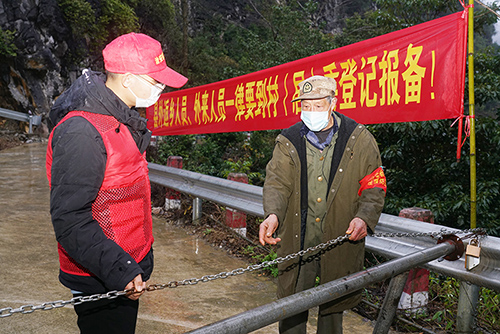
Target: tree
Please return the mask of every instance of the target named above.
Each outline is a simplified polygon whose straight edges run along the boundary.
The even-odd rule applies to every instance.
[[[332,49],[334,45],[331,36],[322,32],[313,26],[312,14],[318,9],[315,1],[308,1],[304,4],[291,6],[286,4],[260,8],[261,22],[246,27],[236,22],[230,22],[220,15],[214,15],[210,21],[206,21],[201,31],[190,41],[190,78],[197,85],[218,81],[242,75],[278,65],[318,53]]]

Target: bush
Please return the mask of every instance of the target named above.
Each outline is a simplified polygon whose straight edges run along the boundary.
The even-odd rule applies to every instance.
[[[14,39],[15,31],[5,30],[5,31],[0,28],[0,55],[7,57],[16,57],[17,55],[17,48],[14,43],[13,41]]]

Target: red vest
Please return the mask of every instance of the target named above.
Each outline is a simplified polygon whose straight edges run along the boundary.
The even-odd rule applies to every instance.
[[[147,164],[145,154],[141,154],[127,127],[122,125],[119,132],[115,131],[120,124],[114,117],[81,111],[74,111],[69,113],[58,123],[57,127],[69,118],[77,116],[85,118],[97,129],[103,140],[107,154],[107,161],[104,179],[97,196],[92,206],[92,216],[99,224],[106,236],[117,243],[139,263],[149,251],[153,242],[151,208],[151,195]],[[70,274],[84,276],[89,276],[93,275],[90,271],[82,266],[69,256],[59,243],[58,248],[61,270]],[[52,139],[54,130],[49,137],[46,164],[49,185],[51,181],[52,151]]]

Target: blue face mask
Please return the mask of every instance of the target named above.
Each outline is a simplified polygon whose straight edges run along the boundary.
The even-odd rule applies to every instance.
[[[311,131],[319,131],[323,129],[328,125],[329,121],[329,117],[331,113],[328,109],[327,111],[301,111],[301,119],[305,124]]]

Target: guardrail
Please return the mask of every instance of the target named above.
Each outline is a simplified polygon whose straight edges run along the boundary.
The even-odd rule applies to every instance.
[[[175,168],[149,163],[150,181],[202,199],[209,200],[256,216],[263,217],[262,196],[262,187],[246,184]],[[481,262],[479,266],[470,271],[465,270],[465,261],[462,257],[456,261],[433,261],[423,266],[429,270],[495,290],[500,292],[500,238],[488,236],[481,240]],[[435,245],[435,241],[428,237],[394,237],[388,238],[367,236],[366,241],[366,250],[390,259],[405,256],[412,253]],[[459,230],[435,224],[431,224],[386,214],[382,214],[376,227],[375,233],[395,232],[406,233],[438,232],[444,229],[459,232]]]
[[[39,126],[41,123],[41,116],[37,115],[33,115],[19,112],[6,109],[2,108],[0,108],[0,117],[2,117],[29,123],[29,133],[32,133],[32,126]]]
[[[261,217],[264,215],[262,204],[262,188],[257,186],[247,184],[210,176],[172,167],[149,163],[149,173],[150,181],[187,194],[199,198],[211,201],[254,215]]]
[[[150,181],[193,196],[195,204],[201,198],[257,216],[263,217],[262,196],[262,188],[255,186],[192,172],[180,169],[149,163]],[[481,249],[480,264],[470,271],[465,269],[465,261],[463,257],[455,261],[445,261],[438,259],[423,262],[420,266],[440,274],[455,278],[462,282],[468,282],[476,286],[481,286],[500,292],[500,238],[488,236],[481,239]],[[436,241],[427,236],[413,237],[379,237],[367,236],[366,241],[366,250],[389,259],[405,258],[436,246]],[[398,233],[407,234],[440,232],[443,230],[455,232],[459,235],[460,230],[439,225],[422,222],[386,214],[382,214],[375,229],[374,233]],[[470,306],[460,305],[459,301],[459,314],[464,313],[470,314]],[[234,322],[228,320],[223,326],[234,326]],[[244,322],[249,320],[245,315],[237,318]],[[377,331],[379,334],[384,332],[385,328]],[[461,293],[465,292],[461,285]]]
[[[385,280],[395,276],[404,285],[408,275],[403,273],[413,268],[438,257],[447,255],[454,251],[455,245],[445,242],[428,249],[418,252],[404,258],[395,259],[365,270],[318,286],[277,300],[273,302],[247,311],[189,332],[189,334],[237,334],[248,333],[283,319],[305,311],[313,307],[348,295],[368,286],[373,283]],[[392,319],[382,329],[379,319],[373,333],[387,333],[391,323]],[[402,288],[398,295],[394,295],[390,303],[397,304]]]

